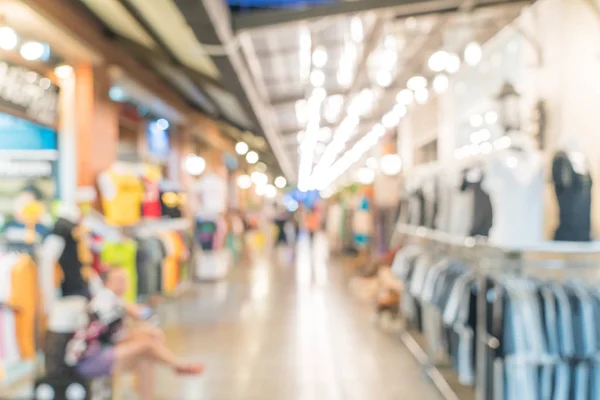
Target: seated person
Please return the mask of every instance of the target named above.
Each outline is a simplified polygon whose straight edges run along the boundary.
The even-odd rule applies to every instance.
[[[153,399],[153,385],[148,383],[153,381],[153,368],[157,363],[166,364],[179,374],[200,374],[203,370],[202,364],[187,364],[179,362],[173,352],[166,347],[162,332],[156,328],[148,325],[127,329],[123,326],[126,315],[139,320],[143,318],[145,313],[143,308],[125,303],[122,299],[128,285],[126,273],[121,268],[112,268],[105,273],[105,286],[88,304],[89,321],[86,326],[77,331],[68,344],[65,356],[66,364],[72,366],[81,377],[89,379],[117,374],[135,369],[138,373],[137,382],[142,383],[138,389],[141,399]]]

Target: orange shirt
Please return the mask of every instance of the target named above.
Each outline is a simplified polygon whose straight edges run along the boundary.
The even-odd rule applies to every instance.
[[[305,215],[304,220],[304,224],[306,229],[311,232],[315,232],[319,230],[321,223],[319,211],[315,210],[313,211],[308,211]]]
[[[22,359],[30,360],[35,358],[35,344],[36,336],[35,332],[36,318],[38,307],[37,273],[35,264],[29,256],[24,255],[19,257],[11,272],[11,292],[8,304],[16,310],[15,316],[16,334],[19,348]]]

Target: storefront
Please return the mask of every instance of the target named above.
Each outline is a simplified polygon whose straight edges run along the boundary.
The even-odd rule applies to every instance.
[[[21,191],[27,187],[37,192],[44,203],[48,204],[60,195],[58,183],[59,176],[58,169],[59,157],[57,132],[59,89],[49,78],[25,67],[4,61],[0,61],[0,182],[0,213],[6,216],[14,212],[14,200]]]

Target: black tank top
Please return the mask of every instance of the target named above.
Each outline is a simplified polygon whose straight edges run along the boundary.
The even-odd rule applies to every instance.
[[[52,234],[57,236],[63,239],[65,244],[64,249],[58,261],[64,276],[61,287],[63,296],[78,295],[86,295],[88,290],[87,285],[81,274],[82,263],[79,258],[77,242],[74,237],[73,232],[77,225],[63,218],[59,218],[56,223],[53,229]]]

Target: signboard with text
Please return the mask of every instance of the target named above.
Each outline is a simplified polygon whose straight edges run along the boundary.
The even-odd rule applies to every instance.
[[[58,86],[52,83],[50,79],[31,70],[22,66],[2,60],[0,60],[0,107],[10,112],[13,111],[18,115],[47,126],[56,126],[58,118],[58,102],[59,90]]]

